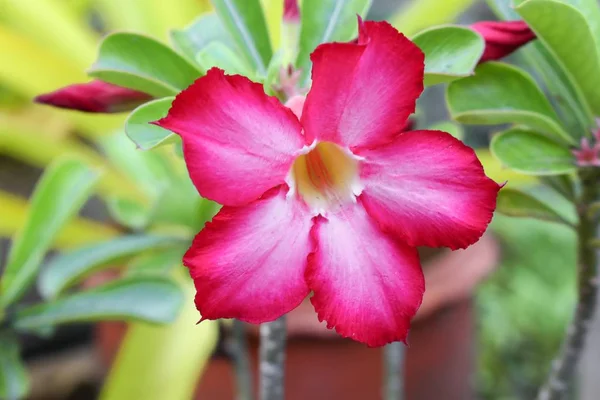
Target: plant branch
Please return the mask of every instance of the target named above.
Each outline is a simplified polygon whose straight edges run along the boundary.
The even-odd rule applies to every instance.
[[[384,347],[383,351],[384,365],[384,386],[383,391],[385,400],[400,400],[404,399],[403,374],[404,355],[405,349],[404,344],[400,342],[393,342]]]
[[[586,335],[594,315],[598,288],[597,271],[597,250],[589,244],[596,236],[597,225],[595,218],[590,216],[590,205],[596,198],[596,176],[588,175],[582,175],[583,192],[578,205],[578,209],[580,220],[578,228],[578,299],[574,317],[569,327],[559,355],[554,361],[549,375],[546,382],[542,387],[538,395],[538,400],[557,400],[565,398],[577,366],[581,354],[585,344]]]
[[[234,365],[237,393],[236,400],[253,400],[254,396],[254,391],[252,385],[252,378],[248,353],[247,337],[244,322],[237,320],[233,320],[232,331],[233,341],[232,346],[232,350],[234,361]]]
[[[260,400],[282,400],[284,397],[284,369],[285,355],[286,333],[286,322],[284,316],[272,322],[261,324],[260,329],[259,367],[260,375]]]

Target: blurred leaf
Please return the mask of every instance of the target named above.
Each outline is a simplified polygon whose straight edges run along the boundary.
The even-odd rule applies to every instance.
[[[171,236],[143,235],[130,235],[128,236],[121,236],[108,241],[83,247],[56,257],[44,268],[39,277],[38,288],[41,294],[47,298],[54,298],[60,295],[66,289],[76,284],[89,275],[105,267],[111,267],[118,266],[123,260],[145,251],[169,248],[179,246],[187,242],[179,238]]]
[[[19,352],[19,345],[16,338],[11,334],[7,332],[0,332],[0,399],[7,400],[18,400],[25,397],[29,389],[29,381],[26,369],[21,359]]]
[[[518,217],[534,218],[554,222],[565,223],[565,220],[549,206],[530,195],[521,191],[506,187],[499,191],[497,202],[497,206],[496,210],[501,213],[509,216]]]
[[[87,73],[91,76],[113,84],[141,91],[157,97],[173,96],[188,86],[203,73],[185,58],[180,55],[167,46],[150,37],[138,34],[122,32],[118,32],[106,36],[101,43],[97,60]]]
[[[357,14],[364,18],[369,10],[372,0],[303,0],[301,7],[301,28],[299,42],[299,51],[295,66],[303,72],[300,80],[301,86],[307,87],[310,80],[311,66],[310,55],[319,44],[329,42],[345,42],[356,38],[358,33]]]
[[[513,128],[494,136],[490,146],[492,153],[506,166],[517,171],[527,174],[538,175],[556,175],[568,173],[575,171],[575,165],[573,157],[569,149],[560,145],[548,138],[533,131],[517,128]]]
[[[451,121],[443,121],[433,124],[426,128],[429,130],[437,130],[449,133],[454,137],[460,140],[462,140],[464,136],[464,131],[461,125],[456,124]]]
[[[213,41],[217,41],[232,49],[237,48],[229,33],[217,15],[213,13],[209,13],[200,16],[187,27],[180,30],[175,29],[170,32],[170,40],[174,47],[187,57],[191,61],[195,62],[197,54],[206,46]]]
[[[528,0],[516,8],[517,11],[534,31],[539,39],[545,44],[564,66],[583,92],[592,110],[596,115],[600,114],[600,91],[596,89],[600,86],[600,56],[597,42],[584,15],[574,7],[558,1],[550,0]]]
[[[43,327],[64,323],[87,321],[113,320],[142,321],[154,323],[167,323],[173,321],[181,308],[183,297],[179,286],[169,279],[158,277],[139,277],[121,279],[99,287],[19,310],[15,315],[14,328],[23,331],[29,331]]]
[[[472,75],[475,68],[484,50],[484,42],[481,36],[468,28],[457,26],[443,26],[429,29],[421,32],[412,39],[417,46],[425,53],[425,86],[452,81],[459,78]]]
[[[265,15],[266,23],[269,34],[271,44],[273,49],[278,49],[280,46],[281,30],[284,8],[284,1],[280,0],[261,0],[261,4]]]
[[[148,150],[161,145],[174,143],[178,137],[170,131],[155,125],[148,123],[160,119],[166,116],[175,97],[167,97],[148,102],[139,106],[130,114],[125,123],[125,131],[128,137],[142,150]]]
[[[56,248],[63,249],[78,246],[92,242],[108,239],[118,234],[117,230],[111,227],[89,220],[81,218],[73,218],[60,232],[55,241]],[[26,200],[5,192],[0,191],[0,210],[2,210],[2,218],[0,218],[0,237],[10,237],[24,225],[30,207]]]
[[[179,316],[173,324],[159,327],[142,324],[131,324],[100,395],[100,400],[145,399],[143,400],[192,399],[197,386],[198,379],[209,363],[218,341],[219,329],[217,321],[204,321],[200,324],[194,325],[199,319],[199,315],[194,306],[193,299],[195,291],[192,283],[188,278],[184,284],[186,301]]]
[[[169,275],[175,267],[181,267],[183,255],[187,249],[187,244],[186,246],[176,247],[164,249],[160,251],[143,254],[128,264],[126,274],[130,276],[133,275],[150,275],[154,274],[163,275]]]
[[[526,125],[539,131],[559,138],[569,143],[574,143],[573,138],[562,128],[554,111],[545,96],[532,78],[523,71],[507,64],[491,62],[486,62],[477,67],[475,76],[461,79],[449,84],[447,91],[447,103],[452,118],[462,123],[471,124],[492,124],[513,123]]]
[[[144,204],[124,198],[114,197],[109,199],[106,203],[110,216],[122,226],[135,230],[140,230],[146,227],[149,223],[152,215],[152,211],[149,205]]]
[[[242,52],[258,72],[263,75],[266,73],[266,69],[272,56],[272,49],[266,24],[261,5],[259,0],[212,0],[212,3],[217,13]]]
[[[244,60],[238,56],[238,54],[221,42],[214,41],[205,46],[198,54],[196,60],[203,68],[207,70],[213,67],[217,67],[224,70],[227,74],[238,74],[246,76],[252,79],[254,74]]]
[[[31,201],[31,206],[27,221],[14,239],[1,282],[0,302],[4,307],[19,299],[35,278],[45,254],[52,244],[57,233],[80,208],[90,195],[93,187],[100,177],[99,173],[80,161],[72,159],[62,159],[54,163],[46,171],[37,185]]]
[[[492,155],[488,149],[476,149],[476,154],[483,166],[486,175],[497,183],[511,182],[511,186],[521,186],[536,183],[538,178],[530,175],[526,175],[510,169],[502,165],[498,158]]]
[[[434,26],[455,21],[456,18],[470,7],[476,0],[415,0],[407,3],[399,8],[396,14],[389,18],[392,25],[401,32],[408,36],[412,36],[424,29]]]

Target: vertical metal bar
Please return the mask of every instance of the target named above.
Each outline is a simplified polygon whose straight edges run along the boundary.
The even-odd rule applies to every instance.
[[[405,347],[403,343],[399,342],[396,342],[386,345],[383,350],[384,366],[384,400],[404,400],[403,372],[404,368],[404,359]]]

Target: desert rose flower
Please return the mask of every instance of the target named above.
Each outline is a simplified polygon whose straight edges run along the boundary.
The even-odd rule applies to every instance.
[[[524,21],[518,21],[483,21],[472,24],[471,28],[480,34],[483,38],[485,42],[484,52],[479,62],[502,59],[537,37]]]

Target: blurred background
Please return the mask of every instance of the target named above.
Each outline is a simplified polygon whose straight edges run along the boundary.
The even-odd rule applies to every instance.
[[[49,108],[31,103],[34,96],[69,84],[88,81],[85,71],[94,62],[98,40],[108,31],[123,29],[144,32],[166,41],[168,29],[185,27],[196,15],[211,8],[207,0],[141,0],[0,0],[0,47],[3,55],[0,67],[0,236],[0,272],[10,245],[9,237],[23,224],[33,189],[46,165],[63,153],[76,153],[108,170],[97,195],[86,203],[78,218],[60,233],[56,249],[61,250],[99,241],[131,228],[125,227],[117,207],[107,208],[107,203],[124,200],[141,203],[157,180],[152,155],[140,154],[121,132],[125,115],[89,115]],[[412,330],[405,368],[406,391],[408,400],[453,399],[533,399],[559,346],[574,303],[575,275],[569,266],[575,263],[574,233],[560,224],[496,216],[488,236],[467,251],[448,253],[423,250],[428,296]],[[162,371],[195,362],[186,358],[199,357],[198,352],[179,351],[176,357],[147,356],[155,350],[170,352],[171,330],[137,325],[135,339],[123,340],[127,326],[121,323],[81,323],[60,327],[51,337],[21,336],[23,356],[31,376],[31,399],[83,399],[106,398],[128,398],[126,389],[117,394],[101,388],[108,381],[113,387],[144,385],[151,379],[166,379]],[[289,399],[374,399],[380,391],[382,370],[381,351],[341,339],[324,330],[309,307],[302,306],[291,314],[286,383]],[[374,0],[369,19],[391,19],[399,29],[412,34],[432,24],[450,22],[465,24],[495,18],[484,2],[465,0],[429,1]],[[203,365],[195,364],[197,398],[216,400],[234,399],[235,384],[231,361],[232,349],[230,327],[220,325],[218,342]],[[581,399],[596,399],[600,330],[597,326],[577,389]],[[448,119],[441,86],[428,89],[419,102],[419,125],[428,126]],[[487,147],[490,127],[466,127],[464,141],[475,148]],[[414,21],[407,10],[421,2],[429,8],[430,20]],[[547,199],[553,194],[536,189],[534,181],[514,177],[514,184],[530,186],[532,191]],[[115,271],[89,277],[84,284],[91,286],[111,279]],[[256,361],[257,332],[249,328],[251,358]],[[34,290],[27,294],[25,302],[36,302],[40,295]],[[161,384],[168,386],[178,386],[177,377]],[[148,362],[161,365],[149,372]],[[550,199],[560,209],[560,198]],[[565,204],[562,210],[566,215],[572,212]],[[149,169],[150,173],[138,173],[140,168]],[[192,312],[189,327],[196,322]],[[520,63],[517,54],[510,60]]]

